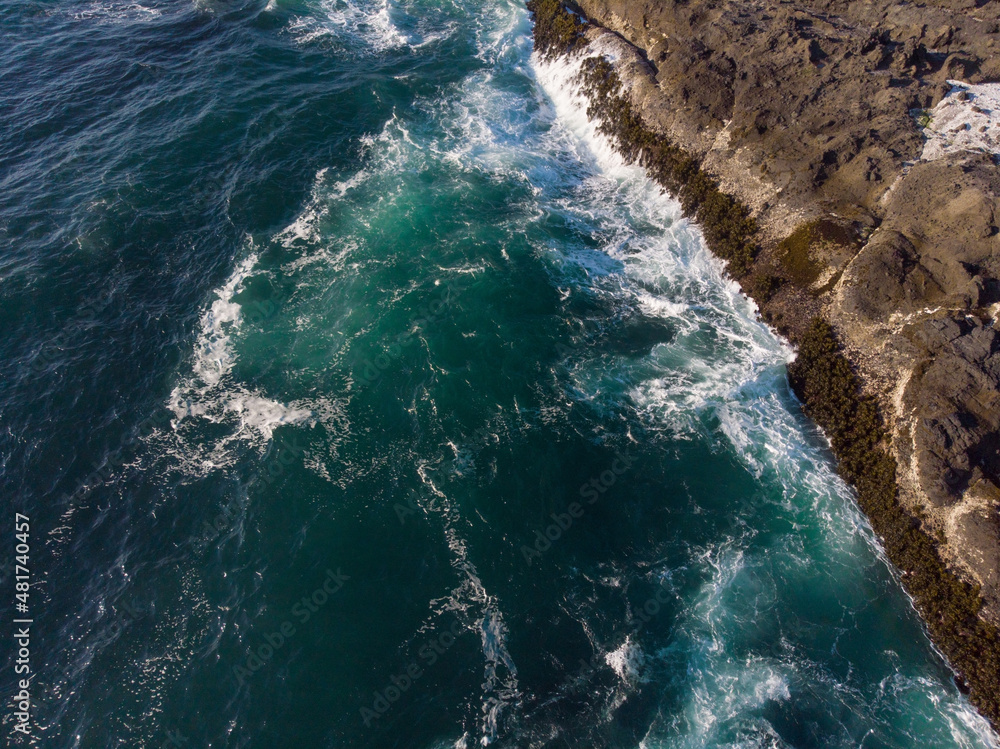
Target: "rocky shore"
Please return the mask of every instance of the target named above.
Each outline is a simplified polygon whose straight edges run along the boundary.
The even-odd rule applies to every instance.
[[[807,411],[826,431],[843,474],[858,489],[858,497],[936,642],[956,670],[956,681],[996,729],[1000,724],[1000,309],[1000,16],[998,0],[927,0],[922,3],[819,0],[686,0],[532,0],[536,49],[544,56],[579,53],[592,116],[625,156],[644,165],[702,227],[708,243],[759,306],[764,319],[799,347],[789,376]]]

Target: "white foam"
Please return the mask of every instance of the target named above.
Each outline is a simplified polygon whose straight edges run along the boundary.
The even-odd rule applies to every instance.
[[[926,141],[922,155],[923,160],[939,159],[949,154],[972,151],[1000,155],[1000,83],[988,83],[977,85],[966,84],[958,81],[948,81],[952,86],[951,90],[930,113],[930,122],[924,130]]]
[[[789,410],[784,367],[794,352],[757,320],[755,305],[742,297],[736,284],[725,278],[721,264],[710,256],[696,227],[681,219],[676,203],[656,189],[641,171],[624,163],[586,115],[587,103],[575,82],[581,60],[598,50],[591,48],[582,54],[549,63],[533,60],[539,81],[551,99],[557,121],[582,144],[581,159],[595,168],[598,174],[562,208],[605,233],[613,226],[605,251],[624,264],[618,296],[633,297],[644,315],[669,321],[676,333],[668,344],[656,346],[638,362],[628,359],[585,363],[573,369],[577,390],[593,400],[623,377],[640,380],[632,395],[634,402],[652,416],[646,423],[666,425],[677,436],[701,434],[714,443],[720,438],[752,473],[782,487],[781,508],[793,523],[823,524],[827,560],[856,571],[860,539],[886,561],[866,521],[801,416]],[[707,549],[692,561],[711,576],[682,618],[690,689],[687,730],[678,735],[677,721],[650,736],[674,736],[677,746],[713,746],[722,740],[721,728],[769,703],[792,700],[798,658],[735,661],[729,653],[730,628],[740,626],[731,597],[744,594],[744,585],[760,586],[753,603],[765,610],[776,595],[772,570],[812,569],[815,550],[805,551],[802,538],[793,526],[784,539],[775,539],[768,560],[752,558],[744,551],[749,539],[736,538],[726,547]],[[972,746],[990,731],[967,703],[932,679],[924,689],[939,700],[959,746]],[[644,656],[627,641],[606,658],[623,683],[640,675]],[[766,721],[761,727],[776,747],[783,743]],[[676,665],[676,653],[656,654]],[[837,570],[822,570],[821,575],[837,575]],[[809,678],[827,679],[828,674],[818,673]],[[835,689],[850,688],[837,679]],[[659,746],[653,738],[643,746]],[[588,269],[601,267],[590,259]]]
[[[101,20],[115,22],[148,22],[154,20],[162,15],[162,11],[156,8],[149,7],[136,2],[95,2],[71,13],[73,18],[79,20]]]
[[[627,636],[623,643],[615,650],[605,654],[605,659],[607,663],[623,682],[629,686],[633,686],[644,680],[643,671],[646,661],[646,656],[638,645],[632,642],[631,637]]]
[[[778,395],[787,387],[784,365],[793,358],[792,348],[774,336],[756,317],[756,308],[724,274],[723,266],[709,252],[697,227],[681,218],[679,204],[656,187],[640,169],[625,164],[586,116],[587,101],[579,91],[578,72],[583,58],[602,49],[589,48],[583,54],[549,63],[534,59],[540,82],[553,101],[558,121],[584,143],[605,185],[593,189],[592,207],[578,209],[630,215],[629,224],[619,216],[601,216],[603,228],[609,220],[621,222],[607,251],[625,263],[621,294],[634,296],[642,313],[669,321],[677,334],[666,344],[654,347],[642,362],[598,362],[596,367],[573,370],[579,391],[594,398],[620,375],[617,366],[629,366],[628,377],[639,379],[631,398],[656,423],[670,430],[673,438],[703,436],[713,440],[720,436],[753,474],[779,480],[794,512],[819,513],[828,526],[830,547],[852,553],[858,531],[876,548],[875,540],[853,502],[851,492],[833,470],[819,446],[806,436],[802,419],[788,410],[789,402]],[[643,232],[631,227],[645,225]]]
[[[787,677],[772,671],[764,674],[762,679],[758,681],[754,686],[753,692],[755,700],[759,706],[768,701],[786,701],[790,699],[791,695],[788,682]]]
[[[278,235],[278,239],[285,248],[290,248],[298,242],[314,244],[320,240],[320,233],[319,222],[327,213],[326,206],[310,204],[297,216],[295,220],[281,231]]]
[[[389,0],[381,0],[372,8],[370,4],[349,0],[324,0],[320,4],[320,14],[299,16],[290,23],[288,29],[298,43],[302,45],[310,45],[327,39],[360,40],[372,51],[384,51],[406,46],[409,41],[393,22]]]
[[[242,306],[233,300],[247,279],[254,275],[258,257],[252,252],[236,268],[223,285],[214,292],[215,298],[202,316],[190,366],[191,372],[178,383],[172,391],[167,404],[175,416],[172,436],[177,443],[163,447],[178,459],[185,470],[198,476],[231,465],[234,458],[230,448],[235,441],[247,441],[263,453],[278,426],[296,424],[322,424],[328,427],[329,450],[335,450],[337,432],[346,428],[343,405],[323,398],[303,399],[286,404],[265,396],[236,378],[233,372],[236,357],[232,338],[239,332],[242,322]],[[197,426],[200,421],[229,427],[224,434],[207,442],[198,435]]]
[[[949,700],[946,704],[940,705],[941,711],[950,729],[952,739],[960,749],[981,749],[985,746],[989,749],[1000,749],[1000,738],[992,729],[986,719],[963,702]]]
[[[560,124],[585,143],[591,154],[591,161],[595,161],[609,177],[628,177],[642,172],[639,168],[628,164],[614,149],[609,139],[598,132],[598,125],[587,116],[587,101],[578,82],[581,64],[585,57],[598,51],[596,49],[586,54],[560,56],[551,61],[543,61],[535,54],[531,60],[539,83],[551,101]]]
[[[435,474],[443,466],[447,466],[446,453],[428,459],[421,459],[418,472],[426,491],[416,500],[422,511],[440,520],[448,548],[452,554],[452,565],[462,576],[462,582],[444,598],[431,602],[431,608],[438,613],[460,613],[468,616],[471,610],[477,621],[484,660],[483,705],[485,709],[480,744],[487,745],[498,737],[501,714],[504,709],[519,699],[517,668],[506,646],[507,628],[496,598],[488,593],[468,552],[467,544],[458,530],[464,524],[460,512],[435,482]]]
[[[304,422],[314,414],[312,409],[285,405],[255,394],[251,394],[243,397],[232,397],[226,404],[226,410],[238,416],[243,427],[254,429],[267,439],[271,439],[275,427],[282,425]]]
[[[323,221],[329,214],[333,205],[347,198],[348,193],[361,187],[373,177],[373,171],[364,168],[360,169],[348,178],[331,183],[327,178],[328,169],[317,171],[309,201],[292,222],[273,237],[284,249],[293,251],[280,269],[285,276],[296,276],[308,266],[322,264],[333,270],[344,270],[348,260],[359,248],[358,242],[350,237],[339,238],[337,244],[332,244],[324,233]],[[310,322],[303,318],[298,329],[304,329]],[[302,277],[302,284],[308,284],[307,277]]]
[[[241,318],[241,306],[232,301],[234,294],[250,274],[258,261],[257,254],[252,254],[241,263],[222,287],[215,292],[216,298],[202,316],[200,324],[200,332],[196,346],[193,370],[205,385],[211,386],[217,384],[223,376],[229,372],[234,362],[230,344],[230,334],[239,329]]]
[[[539,81],[551,99],[559,125],[565,126],[585,147],[581,156],[599,171],[596,177],[583,183],[588,194],[584,209],[566,205],[567,211],[607,211],[598,218],[604,232],[610,223],[615,227],[605,251],[625,264],[625,282],[620,292],[635,297],[643,313],[671,321],[678,332],[669,345],[656,348],[642,370],[649,373],[632,394],[642,408],[656,414],[658,420],[681,435],[700,431],[704,413],[726,408],[790,358],[792,352],[756,320],[754,304],[742,297],[736,284],[725,277],[722,264],[708,252],[698,228],[682,218],[679,204],[649,179],[641,168],[625,163],[586,114],[587,100],[581,92],[578,77],[582,60],[594,53],[614,54],[613,46],[592,45],[583,53],[546,62],[533,58]],[[577,381],[583,392],[601,392],[604,377],[613,378],[616,374],[596,372],[590,381]],[[736,429],[729,432],[739,446],[749,446],[749,439]],[[645,223],[645,232],[632,228]]]
[[[685,302],[678,302],[641,290],[637,294],[642,310],[651,316],[667,318],[682,318],[691,306]]]

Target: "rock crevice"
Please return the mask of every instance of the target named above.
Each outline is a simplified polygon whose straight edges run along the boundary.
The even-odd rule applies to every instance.
[[[845,476],[858,487],[860,500],[926,619],[929,630],[993,726],[1000,722],[1000,427],[1000,174],[1000,111],[991,109],[1000,89],[1000,34],[1000,1],[846,2],[835,0],[578,0],[572,10],[589,23],[580,25],[558,0],[531,0],[536,19],[536,47],[544,54],[597,49],[615,59],[585,66],[593,112],[626,156],[642,163],[703,226],[709,246],[724,259],[769,323],[800,346],[800,360],[791,374],[810,414],[827,430]]]

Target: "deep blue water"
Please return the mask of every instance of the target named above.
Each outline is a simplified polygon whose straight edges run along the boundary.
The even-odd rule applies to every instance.
[[[543,66],[530,57],[530,18],[518,2],[435,0],[269,2],[6,2],[0,2],[0,466],[6,547],[14,549],[14,513],[31,521],[31,738],[14,731],[15,647],[3,639],[3,729],[12,746],[67,747],[985,747],[994,739],[956,688],[833,466],[820,435],[801,415],[784,376],[791,352],[761,324],[672,200],[612,155],[587,122],[572,86],[573,63]],[[5,627],[11,628],[15,569],[2,570]]]

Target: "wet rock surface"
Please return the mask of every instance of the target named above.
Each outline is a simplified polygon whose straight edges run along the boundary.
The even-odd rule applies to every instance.
[[[995,153],[954,149],[923,160],[930,111],[959,83],[978,84],[1000,81],[1000,1],[942,0],[921,3],[796,0],[789,2],[618,0],[578,0],[579,10],[596,25],[586,36],[613,53],[630,96],[651,128],[696,156],[721,187],[750,208],[760,227],[761,251],[743,284],[757,299],[766,320],[795,341],[816,314],[832,322],[867,392],[877,397],[891,437],[902,502],[938,542],[941,555],[963,578],[981,586],[985,617],[1000,623],[1000,398],[1000,174]],[[959,100],[970,104],[971,93],[958,92]]]

